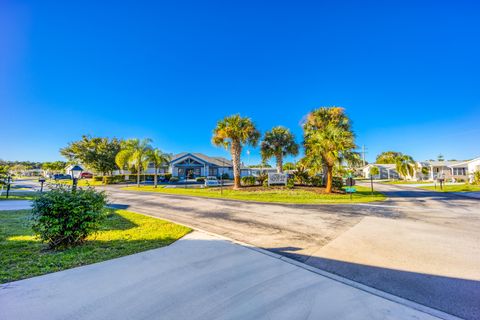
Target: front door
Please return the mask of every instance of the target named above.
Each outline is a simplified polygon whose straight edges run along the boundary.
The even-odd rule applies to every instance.
[[[185,171],[186,175],[186,179],[193,179],[195,177],[194,173],[194,169],[192,168],[187,168]]]

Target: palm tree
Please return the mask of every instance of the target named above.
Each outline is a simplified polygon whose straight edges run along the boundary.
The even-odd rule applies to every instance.
[[[230,149],[233,164],[234,178],[234,189],[238,189],[241,187],[240,180],[240,164],[242,148],[245,144],[256,146],[260,135],[251,119],[246,117],[242,117],[238,114],[223,118],[225,119],[218,121],[213,133],[212,143],[217,146],[224,146],[227,150]]]
[[[343,108],[337,107],[322,107],[309,113],[303,125],[304,133],[304,137],[305,157],[306,163],[318,161],[320,158],[326,168],[327,177],[326,190],[327,194],[332,192],[333,172],[334,165],[339,163],[344,159],[349,158],[352,151],[356,146],[354,142],[354,134],[351,129],[350,121],[345,113]]]
[[[262,161],[266,162],[272,157],[276,157],[276,165],[278,174],[283,172],[283,157],[287,155],[291,155],[295,156],[298,155],[298,145],[295,141],[294,135],[290,131],[290,130],[281,126],[277,126],[266,132],[262,142],[261,143],[261,147]]]
[[[126,166],[135,168],[137,172],[137,186],[140,187],[140,175],[141,171],[147,168],[146,164],[147,156],[152,148],[150,144],[153,141],[150,139],[145,139],[141,140],[137,139],[129,139],[122,142],[121,149],[114,159],[116,163],[120,169],[124,169]]]
[[[397,157],[395,161],[396,167],[397,172],[404,177],[409,177],[413,176],[416,170],[416,163],[412,157],[407,155],[402,155],[398,157]]]
[[[163,165],[169,162],[171,159],[170,155],[163,153],[160,149],[156,148],[148,151],[146,155],[146,162],[144,166],[144,167],[148,166],[149,163],[153,164],[155,172],[154,175],[154,187],[157,188],[158,181],[157,176],[158,178],[158,168]]]

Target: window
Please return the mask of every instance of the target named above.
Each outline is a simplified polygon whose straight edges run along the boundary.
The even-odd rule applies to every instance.
[[[211,168],[210,166],[208,174],[210,176],[217,176],[218,172],[218,169],[216,168]]]
[[[453,175],[465,175],[466,173],[466,172],[465,168],[453,168]]]

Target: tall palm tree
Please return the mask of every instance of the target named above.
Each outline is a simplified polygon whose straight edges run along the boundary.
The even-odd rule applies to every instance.
[[[416,163],[412,157],[407,155],[402,155],[400,156],[399,156],[395,159],[396,169],[399,174],[406,178],[407,177],[411,177],[415,174],[416,168]]]
[[[277,172],[279,173],[283,172],[283,157],[287,155],[291,155],[295,156],[298,155],[298,145],[295,141],[294,135],[286,128],[281,126],[277,126],[266,132],[263,139],[261,143],[261,149],[262,161],[266,162],[266,161],[272,157],[276,157],[276,162]]]
[[[352,151],[356,146],[354,142],[354,134],[351,128],[350,121],[343,108],[337,107],[322,107],[309,113],[303,125],[304,133],[305,158],[307,163],[321,159],[326,168],[327,177],[326,192],[332,193],[333,171],[334,165],[340,163],[344,158],[349,158]]]
[[[124,169],[126,166],[135,168],[137,172],[137,186],[140,187],[140,177],[141,171],[146,170],[146,160],[148,154],[152,148],[150,144],[153,141],[150,139],[145,139],[141,140],[137,139],[129,139],[122,142],[121,149],[116,156],[115,161],[120,169]]]
[[[146,155],[146,162],[144,166],[145,167],[147,167],[149,163],[153,164],[155,172],[154,175],[154,187],[157,188],[158,182],[158,168],[168,163],[171,159],[170,155],[163,153],[160,149],[156,148],[149,150]]]
[[[228,150],[229,148],[232,157],[234,176],[234,189],[238,189],[241,187],[240,180],[240,164],[242,148],[245,145],[249,145],[256,146],[261,133],[256,128],[250,118],[242,117],[238,114],[236,114],[218,121],[216,126],[213,132],[212,143],[217,146],[223,146]]]

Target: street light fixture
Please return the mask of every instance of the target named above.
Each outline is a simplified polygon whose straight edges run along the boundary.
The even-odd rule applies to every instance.
[[[80,177],[83,170],[80,166],[76,165],[70,169],[70,170],[72,178],[72,191],[75,191],[77,186],[77,182]]]

